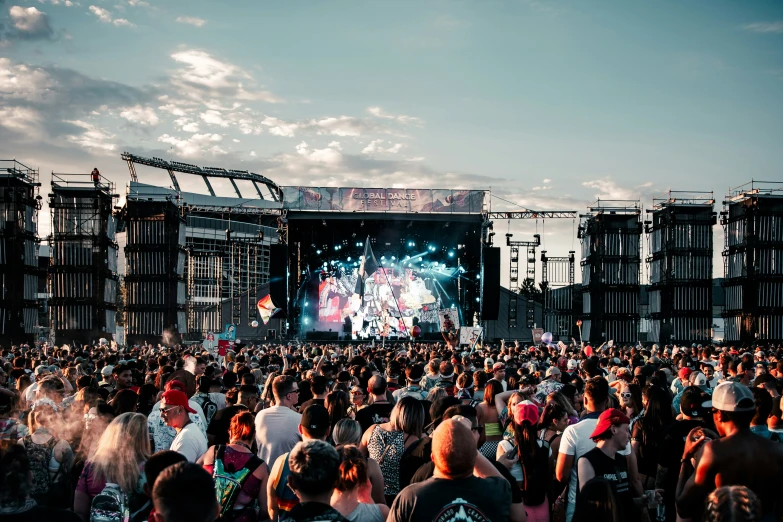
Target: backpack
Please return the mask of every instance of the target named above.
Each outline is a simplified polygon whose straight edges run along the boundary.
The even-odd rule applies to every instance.
[[[89,522],[129,522],[130,518],[130,513],[125,494],[117,484],[107,482],[103,490],[93,498],[91,505]]]
[[[38,444],[32,441],[31,435],[27,434],[22,440],[30,463],[30,468],[32,475],[32,484],[30,494],[40,503],[49,504],[41,500],[49,494],[52,485],[59,475],[64,465],[60,466],[54,478],[50,478],[49,467],[49,463],[52,458],[55,446],[59,441],[53,437],[45,444]]]
[[[195,396],[194,400],[199,403],[204,413],[206,425],[209,425],[218,408],[216,404],[210,399],[208,395],[196,397]]]
[[[264,462],[253,454],[242,469],[236,470],[232,464],[225,465],[223,461],[226,446],[220,444],[216,449],[213,467],[213,478],[217,499],[220,506],[220,521],[227,521],[233,520],[235,514],[233,508],[240,491],[247,478],[254,473],[257,468]]]

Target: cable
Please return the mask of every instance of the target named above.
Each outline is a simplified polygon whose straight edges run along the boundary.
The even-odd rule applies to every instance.
[[[500,197],[493,194],[490,196],[500,200],[520,208],[525,210],[528,211],[533,212],[533,210],[513,202]]]

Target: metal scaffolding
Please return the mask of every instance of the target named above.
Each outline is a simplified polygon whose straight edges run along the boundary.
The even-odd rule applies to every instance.
[[[611,340],[622,343],[638,341],[641,249],[640,238],[642,230],[640,201],[599,201],[589,209],[589,213],[581,216],[578,234],[581,244],[583,338],[593,344]]]
[[[670,191],[664,195],[653,198],[653,208],[647,211],[652,219],[644,222],[651,254],[647,257],[650,278],[649,303],[651,320],[648,341],[666,344],[673,343],[709,342],[712,338],[712,265],[713,243],[712,226],[716,223],[713,192]]]
[[[544,312],[544,330],[550,332],[556,337],[566,341],[572,337],[575,324],[574,294],[575,272],[575,251],[569,251],[568,257],[548,257],[546,251],[541,251],[542,275],[541,289],[543,294]]]
[[[753,181],[730,191],[723,203],[724,209],[720,214],[725,233],[725,241],[723,253],[725,279],[723,283],[725,294],[725,306],[723,315],[725,323],[725,340],[746,343],[762,341],[783,341],[783,182]]]
[[[126,266],[125,284],[126,298],[126,336],[128,344],[144,341],[158,342],[162,335],[167,342],[168,333],[173,339],[186,332],[187,325],[186,308],[186,285],[184,277],[185,259],[185,218],[182,214],[182,208],[172,201],[152,201],[130,198],[125,208],[125,218],[127,223]]]
[[[4,343],[30,342],[38,331],[37,295],[38,291],[38,213],[41,208],[41,199],[39,192],[38,170],[29,167],[15,160],[0,160],[0,275],[3,291],[0,295],[0,340]]]
[[[526,328],[533,328],[535,324],[533,289],[535,284],[536,262],[536,249],[540,244],[540,235],[535,233],[533,241],[511,241],[512,234],[506,233],[507,244],[510,248],[509,269],[509,290],[518,294],[523,291],[527,294],[526,311]],[[518,321],[518,315],[517,300],[515,299],[510,303],[508,319],[510,328],[516,328]],[[524,259],[525,269],[525,278],[520,286],[519,281],[519,249],[526,249],[526,255]]]
[[[51,251],[49,270],[49,318],[50,328],[56,340],[78,341],[88,343],[100,337],[109,337],[115,332],[118,285],[117,266],[116,219],[113,213],[114,203],[118,197],[113,183],[104,179],[93,180],[91,174],[52,174],[49,202],[52,228],[50,237]]]

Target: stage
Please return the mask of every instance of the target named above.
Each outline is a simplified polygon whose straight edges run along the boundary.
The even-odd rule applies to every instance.
[[[379,342],[384,331],[391,337],[407,341],[411,330],[418,325],[424,338],[441,339],[439,321],[445,312],[461,325],[472,325],[479,308],[480,287],[482,207],[484,192],[387,189],[322,189],[283,187],[287,202],[294,201],[287,212],[290,310],[290,327],[302,340],[354,340],[358,342]],[[366,253],[368,266],[373,263],[373,270],[362,271],[362,262]],[[292,192],[300,197],[288,197]]]

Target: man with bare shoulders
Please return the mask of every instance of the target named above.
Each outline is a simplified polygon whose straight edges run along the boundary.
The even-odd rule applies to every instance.
[[[677,510],[680,517],[699,520],[705,497],[717,487],[733,485],[746,486],[755,493],[762,502],[764,515],[763,520],[780,520],[783,516],[783,482],[779,480],[783,472],[783,444],[755,435],[750,429],[750,424],[755,414],[754,396],[749,388],[738,382],[723,382],[715,389],[711,401],[704,402],[703,407],[710,409],[720,438],[702,428],[696,428],[689,433],[682,457],[680,478],[677,489]]]

